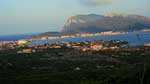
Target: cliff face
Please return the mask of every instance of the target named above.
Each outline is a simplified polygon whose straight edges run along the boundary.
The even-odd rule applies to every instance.
[[[61,32],[66,33],[82,33],[87,32],[92,33],[96,32],[109,31],[123,31],[127,32],[132,31],[139,31],[145,29],[150,29],[150,18],[148,17],[136,15],[119,14],[108,14],[101,16],[103,15],[90,14],[88,15],[79,15],[73,16],[68,19]]]

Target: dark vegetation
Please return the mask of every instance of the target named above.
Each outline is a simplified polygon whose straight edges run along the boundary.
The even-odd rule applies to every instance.
[[[0,84],[150,84],[150,52],[149,54],[150,48],[148,47],[129,47],[127,48],[123,48],[119,50],[111,50],[89,51],[85,51],[85,52],[77,50],[65,48],[57,49],[48,49],[44,51],[39,53],[25,54],[21,54],[9,53],[9,51],[0,54]]]

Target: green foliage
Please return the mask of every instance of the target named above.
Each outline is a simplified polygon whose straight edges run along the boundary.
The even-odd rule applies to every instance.
[[[133,50],[125,50],[127,49],[113,51],[109,50],[105,51],[101,51],[91,52],[93,51],[84,52],[76,50],[66,49],[50,49],[45,52],[28,54],[12,54],[10,53],[0,54],[0,84],[139,84],[142,76],[143,70],[144,60],[144,56],[147,56],[147,64],[145,67],[146,69],[144,77],[143,84],[149,84],[150,82],[150,72],[150,57],[149,53],[146,53],[141,50],[140,49],[137,53]],[[80,70],[76,70],[76,66],[80,68]],[[57,55],[61,53],[61,56],[57,56]]]

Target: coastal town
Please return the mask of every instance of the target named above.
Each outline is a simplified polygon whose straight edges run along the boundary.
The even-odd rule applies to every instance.
[[[103,40],[97,41],[89,41],[73,42],[59,42],[48,44],[31,45],[29,45],[25,44],[28,42],[26,41],[21,40],[19,41],[11,41],[9,42],[5,41],[7,42],[2,42],[0,46],[1,48],[1,50],[18,50],[17,53],[30,53],[34,52],[43,51],[50,48],[69,48],[85,51],[92,50],[96,50],[95,51],[97,50],[112,49],[119,49],[119,47],[126,45],[127,45],[127,42],[125,41],[101,41]]]
[[[7,49],[15,49],[20,46],[28,43],[29,42],[34,41],[38,40],[36,41],[41,40],[51,40],[55,39],[68,38],[83,37],[90,37],[95,36],[110,35],[125,34],[128,32],[115,32],[109,31],[107,32],[103,32],[97,33],[91,34],[93,33],[85,33],[81,34],[69,35],[55,36],[49,36],[35,37],[22,39],[18,40],[13,40],[15,41],[11,40],[13,41],[0,41],[0,50]]]
[[[104,41],[102,40],[87,41],[71,42],[58,42],[46,44],[30,45],[27,44],[27,41],[23,40],[18,40],[20,41],[8,41],[0,42],[0,52],[4,52],[5,54],[5,51],[10,50],[12,50],[8,52],[19,53],[30,53],[43,52],[47,50],[48,49],[58,49],[65,48],[78,50],[85,51],[92,51],[107,50],[119,50],[121,48],[130,47],[127,41],[119,40]],[[150,46],[150,44],[144,44],[143,46],[147,47]]]
[[[96,33],[93,34],[89,33],[77,34],[73,35],[57,36],[46,36],[30,38],[23,39],[11,41],[0,41],[0,51],[11,50],[15,51],[17,53],[31,53],[40,51],[44,51],[45,49],[54,48],[71,48],[83,51],[94,50],[94,51],[103,50],[111,49],[113,50],[118,49],[120,48],[129,46],[128,42],[123,40],[112,40],[108,41],[100,40],[93,40],[89,41],[85,40],[86,41],[70,42],[55,42],[51,43],[37,44],[30,45],[27,43],[34,41],[45,40],[62,39],[67,38],[84,37],[101,36],[103,36],[108,35],[106,36],[112,35],[116,35],[127,34],[127,32],[115,32],[110,31],[106,32]],[[140,46],[150,46],[150,44],[148,43],[144,44]]]

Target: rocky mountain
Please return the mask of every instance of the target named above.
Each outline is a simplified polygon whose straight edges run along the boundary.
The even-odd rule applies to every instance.
[[[87,33],[87,32],[91,33],[107,31],[122,31],[126,32],[139,31],[145,29],[150,29],[150,17],[143,16],[137,15],[118,14],[110,14],[102,15],[90,14],[88,15],[79,15],[73,16],[68,19],[61,32],[64,33],[68,34],[81,33]]]

